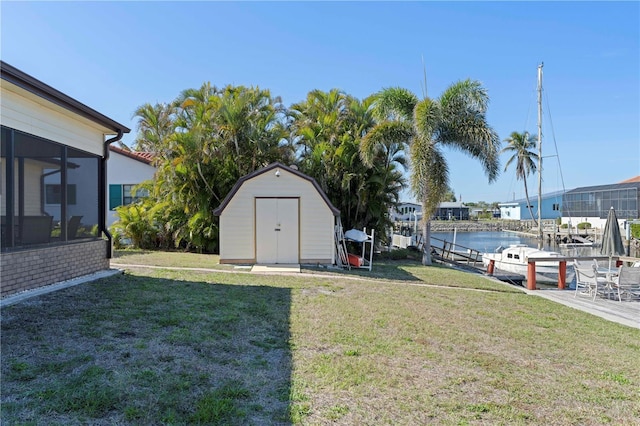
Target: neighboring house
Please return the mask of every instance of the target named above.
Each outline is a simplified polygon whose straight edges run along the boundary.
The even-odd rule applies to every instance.
[[[130,129],[0,60],[1,75],[0,96],[1,147],[0,170],[0,198],[1,230],[0,245],[1,297],[108,269],[111,255],[111,238],[105,227],[107,147]]]
[[[333,264],[335,257],[335,240],[334,233],[336,219],[341,214],[332,204],[314,179],[292,168],[279,163],[274,163],[243,177],[238,181],[214,213],[220,217],[220,263],[246,263],[287,264],[310,263]]]
[[[538,218],[538,200],[537,195],[529,197],[531,208],[531,214],[527,205],[526,198],[515,200],[511,202],[499,203],[500,213],[501,218],[507,220],[530,220]],[[562,202],[564,191],[558,191],[542,195],[541,214],[543,220],[557,219],[562,216]]]
[[[144,191],[139,189],[134,196],[132,192],[133,187],[141,182],[153,179],[156,169],[152,164],[154,155],[152,153],[127,151],[112,145],[109,147],[110,153],[108,164],[108,175],[107,173],[108,187],[107,226],[111,226],[118,218],[115,208],[122,205],[126,205],[132,203],[137,198],[147,195]]]
[[[400,221],[408,222],[409,221],[420,220],[422,215],[422,207],[420,204],[407,202],[404,202],[399,204],[397,208],[393,211],[391,215],[391,219],[393,222]]]
[[[435,220],[469,220],[470,214],[470,209],[461,202],[441,202],[432,217]],[[396,210],[391,216],[392,221],[397,222],[416,222],[422,219],[422,204],[404,202],[399,204],[398,208]]]
[[[500,218],[508,220],[521,220],[521,210],[519,201],[512,201],[514,202],[499,203],[498,206],[500,210]],[[527,214],[528,216],[528,209]]]
[[[610,208],[614,208],[619,221],[640,219],[640,176],[615,184],[603,185],[577,188],[566,192],[563,198],[562,223],[570,223],[574,226],[581,222],[588,222],[595,228],[603,228]]]
[[[475,207],[470,209],[470,213],[469,213],[471,218],[475,218],[486,217],[488,213],[492,219],[500,218],[501,213],[500,209],[495,209],[491,207],[479,208]]]
[[[439,205],[432,219],[437,220],[469,220],[469,208],[460,202],[443,202],[439,204]]]

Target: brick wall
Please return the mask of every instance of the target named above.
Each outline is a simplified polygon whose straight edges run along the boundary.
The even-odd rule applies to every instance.
[[[0,254],[0,297],[5,297],[25,290],[29,290],[86,275],[109,268],[109,261],[106,257],[108,241],[101,240],[86,242],[80,242],[64,245],[25,250]]]

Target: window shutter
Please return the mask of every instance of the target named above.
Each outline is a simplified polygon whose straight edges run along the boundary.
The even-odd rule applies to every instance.
[[[109,187],[109,210],[113,210],[118,206],[122,205],[122,186],[118,185],[110,184]]]

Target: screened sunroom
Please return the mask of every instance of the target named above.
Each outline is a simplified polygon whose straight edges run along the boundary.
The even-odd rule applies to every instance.
[[[1,297],[73,278],[109,268],[111,250],[110,236],[105,226],[106,180],[106,164],[109,144],[121,138],[129,129],[55,89],[0,60],[1,65],[0,142],[0,270],[2,276]]]

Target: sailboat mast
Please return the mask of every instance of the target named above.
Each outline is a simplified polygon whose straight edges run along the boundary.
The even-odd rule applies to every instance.
[[[542,250],[543,244],[543,234],[541,210],[542,198],[542,74],[543,62],[538,67],[538,124],[538,197],[538,204],[537,208],[538,224],[538,248]]]

